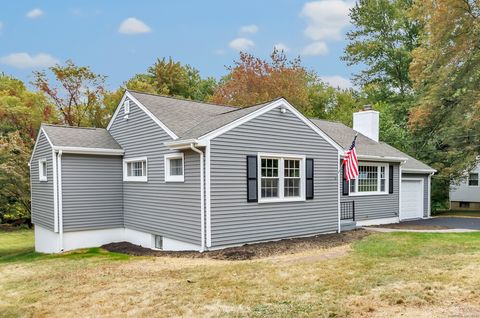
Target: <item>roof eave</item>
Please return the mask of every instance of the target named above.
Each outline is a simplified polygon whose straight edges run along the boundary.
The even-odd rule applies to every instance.
[[[62,151],[63,153],[76,154],[82,154],[103,155],[116,155],[121,156],[124,154],[124,150],[122,149],[97,148],[75,147],[57,146],[53,146],[53,150],[57,152]]]
[[[372,161],[391,162],[404,162],[408,160],[407,158],[399,157],[382,156],[366,155],[358,155],[357,153],[357,158],[360,160],[368,161]]]
[[[437,170],[435,169],[424,169],[402,168],[402,172],[411,173],[431,173],[433,174],[437,172]]]
[[[190,147],[192,144],[197,145],[199,145],[199,140],[197,139],[186,139],[184,140],[178,140],[165,142],[164,145],[173,150],[178,150],[190,148]]]

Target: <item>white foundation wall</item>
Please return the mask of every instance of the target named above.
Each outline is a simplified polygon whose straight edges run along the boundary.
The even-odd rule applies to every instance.
[[[356,225],[359,226],[366,226],[379,225],[386,224],[399,223],[399,219],[398,217],[394,217],[392,218],[385,218],[368,220],[360,221],[356,221]]]
[[[97,247],[109,243],[126,241],[147,248],[154,248],[154,235],[147,233],[124,228],[97,230],[83,231],[67,232],[63,234],[63,249],[62,251],[60,234],[44,228],[35,224],[35,251],[43,253],[59,253],[63,251],[68,251],[81,248]],[[179,251],[186,250],[200,250],[200,246],[163,237],[163,250]]]

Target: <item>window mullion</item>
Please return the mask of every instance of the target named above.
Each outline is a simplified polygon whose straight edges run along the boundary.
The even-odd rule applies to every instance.
[[[284,197],[284,158],[279,158],[279,170],[278,174],[279,178],[279,198],[283,199]]]
[[[377,188],[376,192],[380,192],[381,188],[381,171],[380,166],[376,166],[377,172]]]

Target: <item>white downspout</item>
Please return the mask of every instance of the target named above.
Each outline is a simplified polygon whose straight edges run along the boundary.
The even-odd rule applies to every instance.
[[[59,225],[60,247],[60,251],[62,252],[64,251],[63,234],[63,206],[62,201],[63,203],[62,192],[62,164],[61,159],[63,153],[61,149],[58,154],[58,162],[57,166],[58,172],[57,178],[58,182],[58,215],[59,219],[58,223]]]
[[[400,222],[401,220],[402,202],[402,183],[403,177],[402,166],[406,163],[406,159],[405,161],[400,162],[399,167],[399,205],[398,218]]]
[[[200,150],[196,148],[195,149],[194,143],[190,144],[190,148],[194,151],[200,154],[200,183],[201,205],[201,248],[200,252],[206,251],[205,250],[205,224],[204,203],[204,153]]]

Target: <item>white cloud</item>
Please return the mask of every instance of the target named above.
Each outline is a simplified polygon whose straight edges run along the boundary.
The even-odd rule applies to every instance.
[[[44,13],[41,9],[37,8],[35,8],[28,12],[27,11],[26,17],[31,18],[31,19],[39,17],[44,15]]]
[[[41,53],[35,55],[31,55],[27,53],[13,53],[6,56],[0,57],[0,63],[13,67],[21,69],[37,68],[50,67],[60,62],[49,54]]]
[[[315,42],[308,45],[302,50],[302,55],[310,56],[319,55],[323,55],[328,53],[328,48],[325,42],[324,42],[318,41],[320,42]]]
[[[240,33],[247,34],[253,34],[257,33],[259,29],[257,25],[252,24],[250,25],[246,25],[241,27],[240,29]]]
[[[281,51],[284,51],[285,53],[291,49],[288,47],[283,43],[280,42],[274,45],[274,46],[277,50]]]
[[[133,35],[138,34],[147,33],[151,31],[151,28],[142,21],[134,17],[129,17],[122,22],[118,30],[120,33],[124,34]]]
[[[353,5],[353,1],[331,0],[319,0],[321,1],[306,2],[301,12],[301,16],[306,18],[308,23],[307,27],[304,31],[304,34],[309,38],[315,41],[330,39],[338,40],[342,38],[342,30],[350,24],[348,13],[349,15],[349,10]]]
[[[245,38],[236,38],[229,43],[230,48],[231,48],[238,51],[246,51],[255,45],[253,41],[249,39]]]
[[[320,76],[321,80],[326,83],[336,88],[347,89],[352,88],[353,84],[350,80],[339,75],[336,75],[332,76]]]

